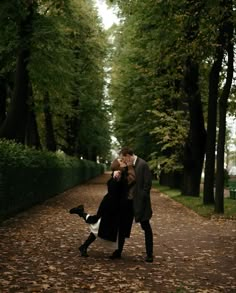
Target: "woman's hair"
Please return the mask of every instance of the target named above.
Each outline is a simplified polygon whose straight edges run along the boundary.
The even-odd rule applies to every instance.
[[[127,156],[125,155],[132,155],[134,154],[133,150],[129,147],[124,147],[120,150],[119,155]],[[122,170],[122,167],[121,169],[120,164],[117,158],[112,162],[111,166],[111,170],[113,171],[118,170]]]
[[[119,154],[124,156],[129,155],[133,155],[134,153],[132,148],[125,146],[126,147],[122,147],[122,148],[119,153]]]
[[[112,162],[111,166],[111,170],[113,171],[118,170],[120,170],[120,165],[118,159],[116,159]]]

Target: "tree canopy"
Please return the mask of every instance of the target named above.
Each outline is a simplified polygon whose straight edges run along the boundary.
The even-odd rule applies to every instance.
[[[201,176],[205,154],[207,154],[206,159],[204,203],[211,202],[211,192],[214,188],[215,172],[218,171],[216,198],[222,197],[224,164],[222,160],[222,147],[217,150],[218,167],[215,171],[215,159],[216,142],[220,143],[221,139],[225,136],[225,124],[228,101],[230,101],[230,110],[232,114],[234,96],[231,90],[233,67],[232,69],[234,32],[235,17],[233,1],[220,0],[216,1],[193,1],[189,0],[173,1],[144,1],[134,0],[126,1],[119,0],[107,2],[118,7],[118,13],[121,18],[121,25],[116,29],[110,95],[113,100],[115,133],[122,144],[131,145],[138,154],[149,160],[154,169],[159,167],[161,171],[161,181],[168,185],[180,187],[183,194],[188,195],[199,196]],[[224,101],[226,108],[220,102],[222,93],[225,92]],[[221,134],[216,138],[218,127]],[[222,203],[218,209],[222,211]]]
[[[39,147],[55,150],[59,148],[70,154],[95,160],[99,156],[105,158],[110,149],[110,138],[109,109],[104,89],[106,73],[104,69],[104,64],[107,53],[107,36],[104,30],[93,1],[76,1],[72,0],[52,1],[21,1],[13,1],[1,1],[0,7],[1,13],[0,21],[1,25],[1,84],[3,89],[0,103],[6,106],[2,110],[0,136],[10,138]],[[21,134],[17,135],[12,129],[22,120],[22,115],[28,118],[22,124]],[[24,109],[13,105],[22,98],[20,103],[25,105]],[[24,76],[21,72],[25,72],[24,82],[18,80],[20,76]],[[32,139],[38,137],[37,142]],[[20,83],[20,88],[16,85]]]

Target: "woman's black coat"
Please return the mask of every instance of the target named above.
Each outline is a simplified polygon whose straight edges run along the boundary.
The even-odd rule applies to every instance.
[[[130,201],[127,199],[128,195],[128,184],[125,173],[123,171],[120,181],[118,181],[112,177],[107,181],[108,193],[104,197],[98,209],[97,213],[97,217],[102,219],[101,220],[98,233],[98,237],[115,242],[117,239],[118,232],[129,238],[133,219],[132,205],[129,204]]]

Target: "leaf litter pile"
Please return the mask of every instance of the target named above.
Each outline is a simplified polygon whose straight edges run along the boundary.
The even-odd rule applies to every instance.
[[[88,248],[89,258],[81,257],[78,248],[89,234],[89,228],[79,216],[69,214],[69,209],[83,203],[86,211],[94,214],[106,190],[106,182],[111,174],[106,173],[84,184],[71,189],[4,222],[0,226],[0,293],[15,292],[19,293],[34,292],[56,292],[60,293],[69,292],[133,292],[137,293],[206,292],[212,293],[225,292],[236,292],[236,222],[232,220],[205,219],[153,189],[151,193],[152,198],[153,216],[151,220],[154,236],[154,263],[144,263],[145,252],[143,232],[139,224],[134,223],[131,236],[125,243],[122,259],[118,260],[110,260],[109,255],[114,251],[114,245],[109,245],[98,239]]]

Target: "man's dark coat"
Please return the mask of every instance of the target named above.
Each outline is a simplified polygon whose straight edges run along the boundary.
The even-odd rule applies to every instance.
[[[135,221],[138,222],[142,222],[146,220],[150,220],[152,216],[152,212],[150,196],[150,192],[152,184],[152,176],[149,168],[147,162],[142,159],[138,157],[137,158],[134,168],[135,170],[136,181],[133,192],[134,196],[133,201],[133,206]]]

